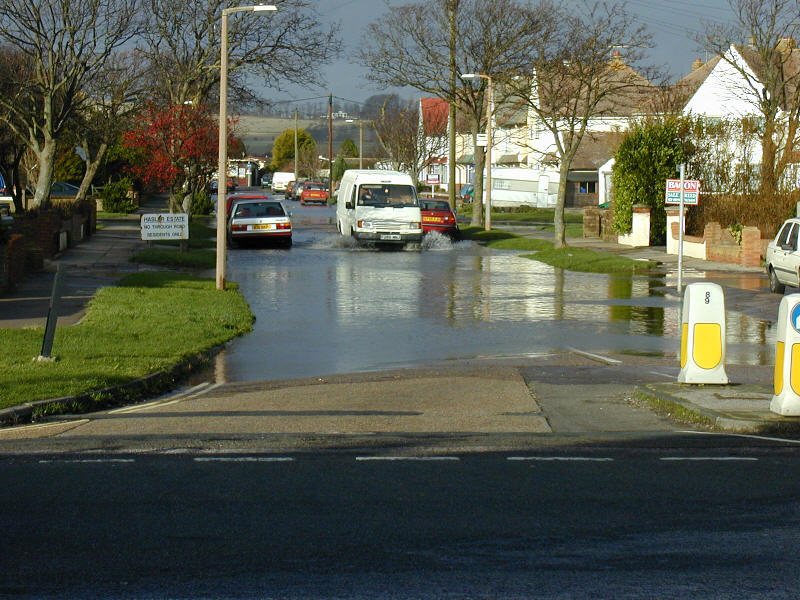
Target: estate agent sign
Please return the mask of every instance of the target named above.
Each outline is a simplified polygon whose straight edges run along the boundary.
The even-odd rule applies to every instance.
[[[700,185],[700,180],[683,180],[684,197],[683,201],[685,205],[697,205],[699,201]],[[666,195],[665,204],[680,204],[681,200],[681,179],[666,179]]]

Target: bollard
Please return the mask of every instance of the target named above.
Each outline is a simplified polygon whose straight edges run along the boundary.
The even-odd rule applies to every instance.
[[[789,294],[782,298],[779,306],[777,326],[775,366],[774,373],[774,395],[770,404],[771,411],[784,416],[800,416],[800,294]]]
[[[725,308],[723,288],[717,284],[700,282],[686,286],[682,303],[680,371],[678,378],[678,383],[703,384],[728,384],[729,380],[724,368],[726,345]]]

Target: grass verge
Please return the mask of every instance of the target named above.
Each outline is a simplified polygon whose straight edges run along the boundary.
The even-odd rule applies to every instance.
[[[598,273],[633,273],[646,271],[656,265],[649,261],[638,261],[629,258],[582,248],[564,247],[565,248],[543,250],[532,255],[524,255],[524,257],[546,263],[555,267],[575,271]]]
[[[50,363],[33,362],[32,358],[39,354],[44,328],[16,329],[0,329],[0,346],[5,349],[0,355],[0,409],[39,399],[76,395],[122,385],[154,372],[172,369],[178,364],[250,330],[254,319],[249,307],[235,285],[223,292],[215,291],[215,281],[173,272],[142,272],[124,278],[118,286],[100,289],[91,302],[86,316],[80,324],[56,329],[52,355],[58,359]],[[89,393],[83,410],[93,410],[115,400],[106,393]]]
[[[493,209],[491,214],[492,216],[492,221],[548,223],[554,223],[555,209],[539,208],[527,208],[525,209],[514,209],[506,211]],[[570,212],[564,212],[564,219],[565,223],[583,223],[583,215],[578,213]],[[462,216],[472,216],[472,206],[468,203],[459,208],[458,214]]]
[[[492,248],[528,251],[537,251],[552,248],[552,243],[546,240],[534,238],[527,238],[500,230],[485,231],[482,227],[469,226],[460,228],[462,239],[473,240]]]

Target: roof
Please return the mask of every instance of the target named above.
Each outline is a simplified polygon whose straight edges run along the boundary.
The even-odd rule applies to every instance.
[[[621,132],[611,132],[595,133],[587,132],[582,139],[579,148],[570,165],[570,170],[597,170],[613,156],[622,140],[625,134]]]
[[[708,77],[721,59],[719,55],[693,69],[690,73],[675,83],[671,88],[676,101],[681,108],[686,104]]]
[[[421,98],[420,102],[423,132],[427,136],[443,136],[447,134],[447,126],[449,114],[449,103],[441,98],[430,97],[428,98]]]

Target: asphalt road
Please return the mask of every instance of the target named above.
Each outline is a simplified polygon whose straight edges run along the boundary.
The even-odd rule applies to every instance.
[[[546,447],[520,454],[488,453],[403,459],[403,450],[388,454],[293,454],[71,455],[31,456],[0,460],[0,528],[3,532],[0,596],[19,598],[571,598],[797,598],[800,481],[796,478],[797,449],[763,440],[684,434],[631,439],[573,447]]]

